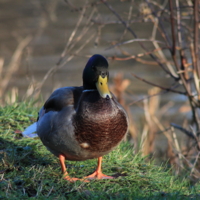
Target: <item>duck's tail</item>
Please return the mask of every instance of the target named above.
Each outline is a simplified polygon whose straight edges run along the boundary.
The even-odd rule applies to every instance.
[[[38,136],[36,132],[37,126],[37,122],[36,122],[32,124],[25,129],[22,133],[23,137],[27,137],[31,138],[38,137]]]

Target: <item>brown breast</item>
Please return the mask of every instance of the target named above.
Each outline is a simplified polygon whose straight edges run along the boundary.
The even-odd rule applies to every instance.
[[[82,148],[86,149],[93,152],[96,151],[101,152],[105,152],[110,150],[118,144],[123,138],[127,131],[128,125],[125,112],[124,113],[123,109],[118,108],[118,104],[116,103],[114,99],[107,100],[102,98],[96,98],[98,99],[90,98],[92,99],[87,98],[85,102],[83,100],[77,113],[74,117],[73,122],[75,133],[76,138]]]

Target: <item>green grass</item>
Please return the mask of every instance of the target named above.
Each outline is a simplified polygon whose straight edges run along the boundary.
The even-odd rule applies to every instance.
[[[190,187],[189,180],[174,176],[162,166],[157,166],[150,162],[147,162],[140,154],[133,155],[131,146],[127,143],[123,143],[112,152],[104,157],[103,164],[103,172],[108,175],[114,175],[118,178],[111,180],[94,180],[87,183],[80,182],[70,183],[66,181],[62,178],[61,170],[57,158],[47,151],[38,138],[34,139],[23,138],[17,131],[22,130],[35,121],[37,117],[37,113],[38,109],[33,107],[32,103],[20,103],[10,106],[0,108],[0,193],[0,199],[27,199],[31,197],[34,199],[112,199],[147,199],[151,200],[170,199],[174,200],[193,199],[200,199],[200,183]],[[95,159],[82,162],[66,162],[70,176],[81,178],[93,172],[96,167],[97,162]]]

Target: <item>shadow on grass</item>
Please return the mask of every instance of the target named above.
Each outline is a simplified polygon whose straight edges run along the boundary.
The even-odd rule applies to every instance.
[[[6,196],[10,198],[19,197],[24,195],[28,197],[36,197],[42,195],[40,186],[43,188],[43,192],[47,196],[51,193],[54,197],[54,194],[64,196],[66,197],[72,194],[76,194],[78,198],[80,194],[84,196],[87,196],[92,193],[87,191],[90,191],[82,188],[88,184],[79,182],[75,183],[70,183],[62,179],[62,176],[59,164],[57,158],[47,151],[39,139],[29,139],[18,137],[13,141],[9,141],[8,142],[9,138],[0,138],[0,159],[2,164],[0,166],[0,175],[4,175],[0,185],[1,190],[0,197],[6,197]],[[96,167],[96,159],[94,159],[92,164],[85,164],[86,162],[81,162],[80,166],[76,166],[76,162],[69,162],[67,165],[68,170],[71,170],[71,174],[74,176],[91,174]],[[118,172],[113,175],[116,179],[123,176],[126,176],[126,174]],[[89,183],[90,186],[95,180]],[[83,169],[87,167],[87,170]],[[82,164],[84,163],[84,168]]]
[[[40,167],[45,167],[52,164],[52,160],[47,157],[43,157],[40,153],[36,153],[35,149],[39,147],[36,140],[32,140],[27,139],[23,140],[15,137],[15,142],[9,141],[6,139],[0,138],[0,163],[1,161],[0,169],[0,173],[3,178],[0,184],[1,192],[5,191],[9,197],[9,192],[7,191],[14,192],[13,188],[20,191],[19,193],[26,191],[29,198],[37,195],[37,191],[33,186],[33,180],[34,172],[30,171],[37,171]],[[35,184],[40,184],[39,178],[38,180],[34,180]]]
[[[199,199],[200,197],[196,192],[189,192],[187,184],[178,182],[173,178],[153,165],[146,163],[141,157],[133,156],[130,150],[130,146],[123,144],[104,158],[103,169],[107,175],[112,175],[117,179],[105,180],[93,180],[88,183],[84,183],[79,181],[75,183],[70,183],[63,179],[62,178],[60,167],[57,158],[47,151],[39,139],[29,139],[17,137],[13,134],[5,138],[0,138],[0,156],[1,162],[0,171],[1,175],[0,190],[0,198],[7,199],[24,199],[32,197],[42,199],[140,199],[173,199],[182,199]],[[71,176],[81,178],[93,172],[96,167],[96,159],[79,162],[71,162],[67,161],[67,166]],[[187,196],[184,194],[186,189],[188,192]]]
[[[21,141],[20,143],[20,139],[17,139],[19,144],[9,141],[6,139],[0,138],[0,149],[1,153],[0,155],[1,161],[3,158],[3,162],[8,168],[8,169],[5,170],[9,170],[9,166],[10,167],[19,165],[30,166],[37,164],[44,166],[45,166],[52,163],[50,161],[49,159],[45,159],[38,154],[37,155],[34,151],[38,146],[39,145],[34,144],[38,142],[35,140],[26,144],[26,141],[30,141],[30,139],[25,141]]]

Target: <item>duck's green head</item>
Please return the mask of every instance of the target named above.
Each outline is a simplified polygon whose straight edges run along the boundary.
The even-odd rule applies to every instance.
[[[88,61],[83,72],[83,84],[84,90],[91,89],[97,89],[99,93],[102,98],[112,98],[112,97],[109,91],[107,83],[108,83],[109,78],[108,63],[106,59],[102,56],[98,54],[96,54],[92,56]]]

